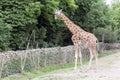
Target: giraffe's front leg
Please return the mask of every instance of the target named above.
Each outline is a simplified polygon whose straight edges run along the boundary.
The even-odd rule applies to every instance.
[[[82,57],[81,48],[79,48],[79,52],[80,64],[82,70],[82,64],[83,66],[82,61]]]
[[[78,55],[78,46],[75,46],[75,64],[74,69],[77,69],[77,65]]]

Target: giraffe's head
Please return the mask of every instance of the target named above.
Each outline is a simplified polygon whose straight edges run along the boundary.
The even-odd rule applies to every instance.
[[[62,10],[56,9],[55,12],[55,19],[56,19],[61,15],[59,14],[63,11]]]

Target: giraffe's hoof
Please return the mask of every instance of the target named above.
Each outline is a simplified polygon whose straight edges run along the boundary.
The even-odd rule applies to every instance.
[[[78,69],[76,68],[78,67],[74,67],[74,70]]]
[[[91,68],[91,67],[89,67],[84,71],[87,72],[92,69]]]

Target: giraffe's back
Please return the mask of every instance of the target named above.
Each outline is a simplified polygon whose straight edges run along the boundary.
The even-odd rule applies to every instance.
[[[81,38],[83,44],[84,42],[86,46],[86,43],[89,47],[90,46],[96,47],[96,44],[98,40],[97,39],[95,35],[91,33],[87,32],[85,32]]]
[[[76,34],[75,33],[72,37],[72,40],[75,46],[75,44],[77,44],[83,47],[87,47],[91,46],[96,47],[97,39],[95,35],[91,33],[87,32],[81,32]]]

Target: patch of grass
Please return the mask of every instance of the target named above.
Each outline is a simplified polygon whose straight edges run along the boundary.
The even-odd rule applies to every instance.
[[[43,72],[39,71],[34,71],[36,72],[23,72],[25,73],[15,75],[9,76],[1,80],[28,80],[36,77],[39,76],[43,75]]]
[[[65,70],[66,69],[68,70],[68,69],[71,69],[74,68],[74,62],[71,62],[72,63],[64,64],[64,65],[51,65],[51,66],[44,67],[37,71],[34,71],[34,72],[24,72],[25,73],[19,74],[17,76],[16,75],[15,76],[13,75],[13,76],[10,76],[1,80],[28,80],[28,79],[31,79],[36,77],[41,76],[57,70]],[[107,56],[112,54],[114,54],[118,52],[116,50],[111,50],[111,51],[104,51],[104,52],[99,54],[99,57],[104,57],[104,56]],[[83,64],[85,64],[88,63],[89,59],[85,59],[83,60]],[[80,63],[78,62],[78,63]],[[79,65],[79,64],[78,64]],[[79,66],[78,67],[79,67]]]
[[[18,76],[14,75],[13,75],[3,79],[1,80],[25,80],[34,78],[40,76],[47,74],[51,72],[53,72],[57,70],[63,70],[68,69],[66,70],[74,68],[74,62],[73,62],[71,63],[70,63],[62,65],[53,65],[46,67],[44,67],[37,71],[31,72],[25,72],[21,74],[16,75]],[[86,63],[87,61],[88,60],[83,60],[83,63]]]
[[[57,70],[62,69],[69,68],[73,67],[73,63],[67,63],[69,64],[59,65],[53,65],[46,67],[44,67],[40,70],[45,73],[46,73]]]
[[[117,50],[107,50],[99,54],[99,57],[109,56],[110,55],[115,54],[119,51]]]

